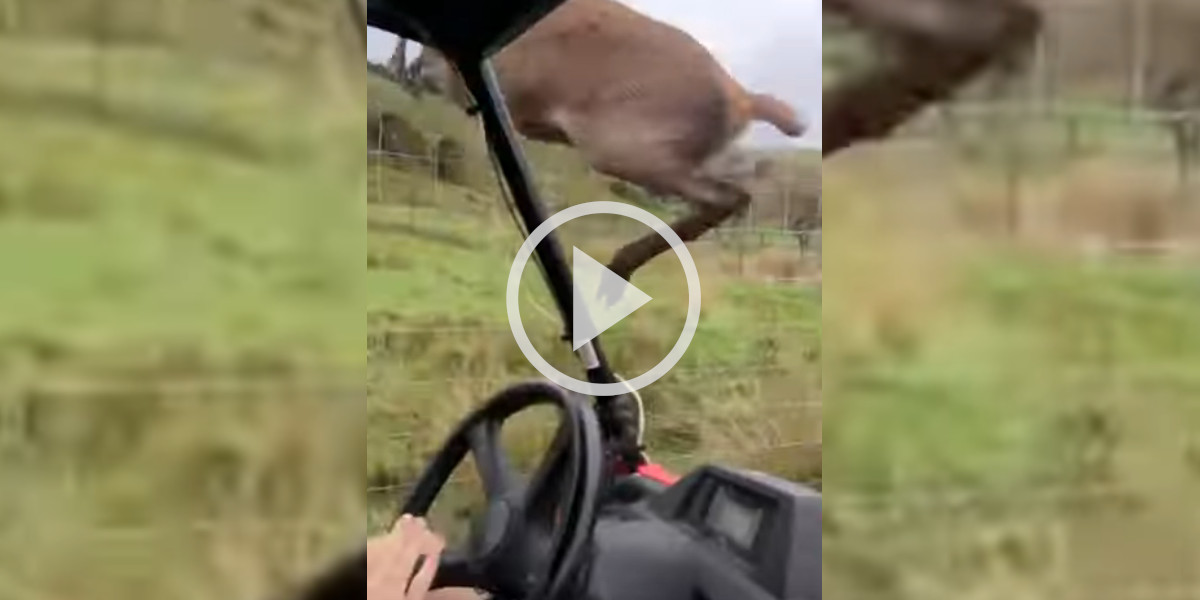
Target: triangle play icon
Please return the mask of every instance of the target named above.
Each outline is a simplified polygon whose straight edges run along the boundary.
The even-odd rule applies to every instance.
[[[573,280],[572,349],[576,350],[650,301],[651,297],[576,247],[573,247]],[[615,302],[610,298],[618,298]]]

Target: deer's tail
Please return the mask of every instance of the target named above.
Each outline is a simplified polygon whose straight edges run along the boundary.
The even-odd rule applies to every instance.
[[[749,93],[751,115],[753,120],[769,123],[785,135],[793,138],[802,136],[806,132],[806,127],[797,113],[790,105],[776,97],[765,94]]]

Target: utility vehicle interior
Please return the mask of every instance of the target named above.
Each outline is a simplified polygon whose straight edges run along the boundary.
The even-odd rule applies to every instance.
[[[399,501],[398,512],[427,515],[455,468],[471,455],[485,490],[486,508],[464,547],[446,551],[433,587],[471,587],[503,600],[818,600],[821,596],[821,495],[815,490],[761,473],[706,465],[679,479],[648,461],[641,446],[642,408],[635,392],[619,397],[586,398],[548,382],[533,381],[504,388],[461,422],[430,462],[411,495]],[[440,50],[450,59],[470,90],[521,227],[527,234],[548,218],[507,113],[488,58],[560,4],[562,0],[368,0],[368,24]],[[518,474],[499,442],[499,431],[512,416],[536,406],[556,407],[560,420],[554,442],[530,477]],[[572,293],[570,268],[553,233],[534,253],[562,317],[565,339],[570,340]],[[365,554],[359,554],[323,580],[309,597],[330,600],[344,597],[337,591],[364,581]],[[588,380],[597,383],[618,382],[597,339],[578,353]]]

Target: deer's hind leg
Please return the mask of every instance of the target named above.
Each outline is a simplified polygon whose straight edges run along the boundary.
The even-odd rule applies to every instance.
[[[745,209],[751,201],[750,194],[737,186],[706,175],[693,175],[657,185],[657,189],[678,195],[692,207],[691,213],[669,224],[670,228],[686,243],[694,241]],[[651,232],[621,247],[615,254],[608,268],[617,274],[627,279],[637,270],[656,257],[670,250],[670,245],[665,238],[656,232]]]

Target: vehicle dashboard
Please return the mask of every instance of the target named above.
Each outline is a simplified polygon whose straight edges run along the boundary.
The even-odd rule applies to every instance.
[[[819,600],[821,596],[821,496],[816,490],[757,472],[707,465],[657,494],[649,492],[634,500],[633,493],[610,503],[602,512],[594,530],[594,554],[579,597],[589,600],[768,600]]]

